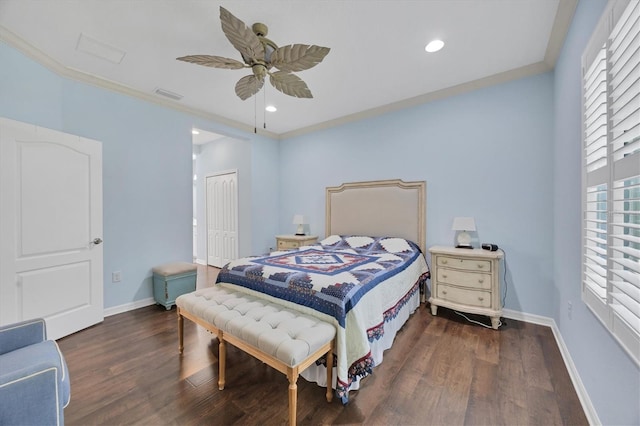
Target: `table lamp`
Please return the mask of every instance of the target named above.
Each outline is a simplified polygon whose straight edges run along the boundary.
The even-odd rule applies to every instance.
[[[297,214],[295,214],[293,218],[293,224],[298,225],[297,230],[295,235],[296,235],[300,236],[305,235],[304,230],[305,219],[303,215]]]
[[[456,248],[463,248],[472,249],[471,241],[471,237],[467,231],[474,231],[476,230],[474,218],[472,217],[455,217],[453,223],[452,230],[457,231],[456,244]]]

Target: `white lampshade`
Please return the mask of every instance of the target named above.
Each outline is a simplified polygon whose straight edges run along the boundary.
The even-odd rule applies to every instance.
[[[305,220],[304,216],[299,214],[294,214],[292,223],[296,225],[298,225],[296,233],[296,235],[304,235],[304,228]]]
[[[453,223],[452,230],[457,231],[476,231],[475,221],[473,217],[455,217]]]
[[[475,221],[473,217],[455,217],[453,223],[451,230],[458,231],[456,242],[457,242],[456,247],[461,248],[472,248],[471,243],[471,237],[467,231],[476,231]]]

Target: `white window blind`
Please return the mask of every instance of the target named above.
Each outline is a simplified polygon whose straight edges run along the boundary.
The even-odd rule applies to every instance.
[[[640,365],[640,1],[619,0],[610,2],[583,56],[583,234],[583,300],[606,326],[636,362]]]

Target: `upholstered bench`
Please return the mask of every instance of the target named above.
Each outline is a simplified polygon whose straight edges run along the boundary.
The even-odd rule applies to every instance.
[[[197,265],[186,262],[173,262],[154,267],[152,270],[153,274],[153,282],[154,298],[157,304],[164,306],[166,310],[170,310],[175,303],[175,299],[180,295],[194,291],[196,289],[197,271]]]
[[[219,371],[218,386],[221,391],[225,387],[225,360],[226,354],[225,341],[231,344],[287,375],[289,382],[289,421],[291,425],[296,425],[297,399],[297,378],[302,371],[326,354],[327,372],[327,383],[326,398],[329,403],[332,399],[332,375],[334,340],[336,331],[334,326],[315,318],[274,303],[220,285],[217,285],[179,296],[176,300],[178,319],[179,343],[179,352],[183,353],[183,317],[193,321],[217,336],[219,343]]]

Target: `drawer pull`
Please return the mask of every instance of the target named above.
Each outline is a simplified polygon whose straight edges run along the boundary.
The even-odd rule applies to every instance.
[[[447,264],[448,263],[447,259],[443,259],[442,262],[442,264]]]
[[[483,280],[485,279],[481,278],[477,280],[479,281],[478,282],[481,284],[485,281]]]
[[[484,299],[484,297],[478,297],[479,302],[480,301],[483,301]]]
[[[477,264],[478,268],[481,269],[484,267],[484,264],[479,264],[481,263]]]
[[[442,274],[443,278],[447,278],[447,274]]]
[[[444,290],[441,292],[445,295],[448,293],[446,292],[448,291]]]

